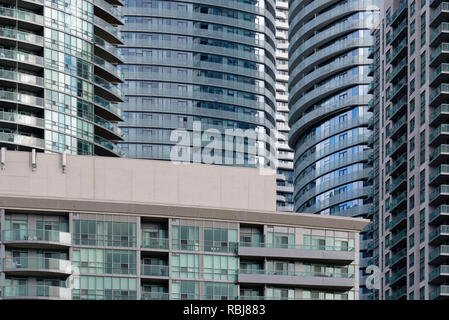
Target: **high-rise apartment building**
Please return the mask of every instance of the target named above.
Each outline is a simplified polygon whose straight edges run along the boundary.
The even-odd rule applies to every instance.
[[[447,36],[449,13],[449,3],[438,0],[397,1],[389,0],[382,3],[379,31],[379,43],[375,48],[375,53],[380,57],[375,66],[378,76],[373,84],[373,89],[377,90],[379,98],[373,101],[373,107],[378,113],[379,130],[375,137],[380,147],[377,161],[379,165],[379,209],[380,250],[378,262],[382,272],[382,285],[379,296],[383,299],[406,299],[410,300],[443,299],[449,297],[449,286],[447,286],[448,253],[448,168],[446,164],[448,159],[448,67],[447,63],[449,42]]]
[[[65,167],[61,166],[62,155],[38,154],[33,167],[28,152],[7,151],[0,172],[0,258],[0,299],[71,299],[112,300],[213,299],[240,300],[249,299],[358,300],[359,231],[367,224],[368,220],[275,212],[275,176],[262,176],[257,169],[200,164],[178,165],[166,161],[97,157],[67,156]]]
[[[122,42],[116,27],[122,23],[117,7],[123,4],[118,0],[54,0],[23,0],[15,1],[1,0],[0,8],[0,146],[15,150],[32,150],[51,152],[66,152],[70,154],[117,156],[121,154],[116,142],[122,139],[117,123],[122,120],[117,104],[123,99],[117,86],[123,79],[116,65],[122,62],[117,46]]]
[[[276,0],[276,65],[277,69],[276,74],[276,108],[277,154],[277,207],[279,211],[293,211],[293,152],[288,145],[288,135],[289,131],[288,122],[288,32],[288,0]]]
[[[369,175],[373,168],[367,159],[372,152],[373,136],[368,122],[372,119],[372,113],[368,111],[368,103],[371,98],[368,87],[371,82],[370,67],[373,61],[369,56],[369,49],[373,44],[371,29],[377,24],[378,14],[378,0],[343,1],[325,0],[321,1],[295,0],[289,2],[289,123],[290,129],[289,144],[295,152],[294,163],[294,211],[317,214],[372,218],[373,213],[372,184],[369,180]],[[361,275],[365,280],[364,267],[373,264],[373,229],[371,223],[361,236]],[[361,288],[361,299],[372,299],[371,292]]]
[[[126,81],[122,86],[125,97],[123,107],[125,122],[121,124],[125,141],[120,144],[127,157],[152,159],[169,160],[172,148],[179,141],[171,136],[174,129],[182,129],[191,134],[195,130],[194,123],[199,123],[202,131],[214,129],[221,133],[230,129],[247,131],[263,135],[270,135],[275,127],[276,96],[275,83],[276,77],[275,0],[183,1],[159,0],[126,0],[123,10],[125,25],[121,28],[125,43],[121,49],[125,62],[122,68]],[[236,147],[231,149],[224,147],[220,155],[223,164],[241,164],[245,166],[256,166],[262,158],[254,151],[257,141],[246,139],[244,143],[233,140],[233,143],[243,145],[245,152]],[[190,150],[192,157],[195,152],[216,152],[207,148],[211,138],[205,136],[197,147],[192,134],[189,141],[185,143],[185,150]],[[270,145],[261,147],[268,150],[275,147]],[[242,164],[239,159],[245,159]]]

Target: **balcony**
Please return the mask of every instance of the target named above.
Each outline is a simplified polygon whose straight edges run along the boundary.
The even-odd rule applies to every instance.
[[[437,67],[431,75],[430,78],[430,85],[433,87],[437,86],[441,83],[449,81],[449,64],[447,63],[442,63]]]
[[[430,56],[430,66],[433,68],[446,61],[448,61],[449,55],[449,43],[441,43],[432,53]]]
[[[387,25],[394,27],[395,24],[403,17],[405,17],[408,9],[408,1],[404,0],[399,4],[399,5],[397,9],[396,10],[386,22],[387,22]]]
[[[3,268],[4,272],[10,275],[27,276],[33,275],[46,276],[64,275],[68,275],[72,273],[72,265],[71,261],[67,260],[38,257],[33,258],[29,257],[21,257],[19,258],[11,258],[3,259]]]
[[[400,226],[402,226],[402,222],[406,222],[407,220],[407,211],[405,210],[403,211],[395,216],[395,217],[390,219],[386,224],[386,230],[393,230]]]
[[[449,137],[449,124],[441,124],[441,125],[434,129],[432,133],[430,134],[429,139],[429,144],[433,146],[441,144],[444,142],[446,142]]]
[[[24,115],[19,113],[13,112],[8,112],[0,111],[0,122],[4,121],[26,126],[41,128],[43,129],[45,125],[45,121],[44,119],[33,116]]]
[[[441,244],[445,242],[449,239],[449,225],[440,225],[440,226],[430,233],[429,234],[429,243],[432,245],[437,245]]]
[[[429,253],[429,264],[432,264],[439,265],[448,260],[449,256],[449,245],[441,245]]]
[[[407,154],[404,153],[404,154],[395,160],[394,160],[392,164],[386,168],[386,174],[393,175],[394,175],[398,172],[396,171],[401,171],[397,169],[407,169],[402,166],[407,163]]]
[[[401,175],[393,180],[392,181],[389,188],[389,192],[392,193],[396,192],[399,188],[403,188],[407,189],[407,172],[403,172]]]
[[[121,149],[117,146],[117,144],[101,137],[96,135],[94,138],[94,140],[96,148],[95,154],[103,156],[116,156],[120,157],[125,155],[124,154]]]
[[[19,285],[17,286],[5,286],[3,292],[3,299],[34,299],[57,300],[71,300],[71,289],[69,288],[51,286],[39,285]]]
[[[386,155],[392,157],[394,157],[397,153],[406,149],[407,145],[407,134],[405,134],[399,138],[393,143],[391,147],[388,148],[387,146],[386,150]]]
[[[449,276],[449,265],[441,265],[429,273],[429,283],[435,284],[439,284],[447,280]]]
[[[285,285],[294,286],[298,286],[305,287],[303,286],[339,289],[348,289],[354,287],[354,274],[337,272],[282,272],[267,270],[256,270],[256,272],[249,272],[245,271],[239,273],[238,280],[239,283],[254,284]]]
[[[22,42],[24,43],[31,48],[35,49],[39,50],[38,49],[43,47],[43,37],[32,33],[20,31],[13,29],[0,28],[0,38],[4,38]]]
[[[94,102],[96,109],[95,108],[95,113],[105,119],[107,119],[113,121],[122,121],[124,120],[120,117],[122,116],[122,112],[120,108],[115,104],[113,104],[106,100],[98,96],[94,96]]]
[[[449,119],[449,104],[440,104],[430,115],[429,119],[431,126],[435,126],[442,123],[447,123]]]
[[[394,43],[398,38],[403,37],[407,35],[406,30],[407,32],[407,25],[408,27],[407,19],[404,19],[394,30],[389,37],[387,35],[386,40],[386,45],[389,45],[390,43]]]
[[[444,222],[449,222],[449,205],[441,205],[438,207],[429,214],[429,224],[436,225],[438,225]]]
[[[408,64],[407,61],[407,57],[404,57],[397,65],[393,67],[391,72],[387,74],[386,79],[387,82],[391,82],[397,78],[398,76],[407,75],[407,68]]]
[[[392,237],[390,241],[386,243],[386,246],[393,250],[399,245],[404,243],[407,239],[407,231],[408,230],[404,229]]]
[[[398,58],[402,57],[402,55],[407,53],[407,39],[404,39],[395,47],[391,54],[386,56],[386,64],[392,63],[394,64]]]
[[[123,25],[122,16],[120,11],[119,8],[118,8],[103,0],[94,0],[94,9],[95,15],[100,17],[106,21],[113,25]]]
[[[448,163],[449,159],[449,145],[447,144],[440,144],[429,156],[429,161],[432,166],[436,166],[442,163]]]
[[[30,248],[63,248],[71,246],[71,234],[67,232],[56,231],[48,230],[4,230],[3,235],[3,241],[10,246]]]
[[[430,45],[434,47],[442,42],[447,42],[449,39],[449,23],[445,22],[442,22],[434,31],[430,36]]]
[[[18,50],[17,50],[0,49],[0,59],[6,59],[13,60],[16,62],[34,65],[38,65],[38,66],[42,67],[44,63],[44,61],[43,57],[35,55],[22,52]]]
[[[238,249],[238,256],[257,257],[288,258],[293,259],[322,260],[331,262],[346,263],[350,263],[355,260],[355,255],[354,248],[345,246],[341,247],[332,246],[304,245],[296,245],[292,244],[280,245],[276,245],[257,242],[240,242]]]
[[[449,296],[449,286],[447,285],[441,285],[436,289],[430,292],[429,293],[429,300],[438,300],[447,299]]]
[[[449,3],[445,2],[442,2],[433,12],[430,17],[429,23],[430,22],[430,27],[434,28],[444,21],[448,21],[449,19]]]
[[[390,276],[389,282],[390,286],[392,286],[396,284],[401,280],[405,280],[407,276],[407,269],[408,268],[404,267],[403,268],[397,271],[393,272],[391,278]]]
[[[399,300],[406,297],[407,291],[407,289],[405,285],[397,290],[391,295],[386,297],[386,300]]]
[[[406,111],[406,108],[403,108],[407,106],[407,96],[402,97],[397,103],[395,103],[389,111],[388,109],[386,113],[387,119],[388,119],[392,120],[401,114],[404,114],[400,111]]]
[[[429,201],[432,206],[435,206],[443,203],[447,201],[447,197],[449,196],[449,185],[441,185],[435,189],[430,195],[429,197]]]
[[[447,181],[449,177],[449,165],[448,165],[443,164],[438,167],[432,172],[430,173],[429,178],[429,185],[435,186]]]
[[[404,78],[392,87],[391,91],[387,91],[386,98],[386,100],[390,100],[394,101],[402,94],[406,94],[407,86],[407,78]]]
[[[407,255],[407,251],[406,248],[404,248],[402,249],[393,255],[392,256],[388,264],[391,268],[395,267],[395,266],[399,265],[400,262],[406,262]]]
[[[162,239],[154,238],[144,238],[142,239],[141,248],[144,249],[153,249],[160,250],[160,249],[164,250],[168,250],[169,248],[169,239],[167,238],[160,238]]]
[[[164,292],[146,292],[142,291],[141,294],[141,300],[169,300],[169,294]]]
[[[151,277],[164,278],[168,278],[169,274],[169,266],[165,265],[150,265],[142,264],[141,267],[141,275],[144,276]]]
[[[393,198],[390,204],[389,211],[391,212],[393,211],[401,205],[401,204],[406,203],[407,197],[407,192],[405,191],[399,195]]]

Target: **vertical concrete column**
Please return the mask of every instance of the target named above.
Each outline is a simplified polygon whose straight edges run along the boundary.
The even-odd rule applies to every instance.
[[[141,298],[141,244],[142,242],[141,217],[138,217],[136,223],[136,265],[137,285],[137,289],[136,287],[137,293],[137,299],[140,300]]]
[[[168,258],[169,272],[168,291],[168,299],[171,299],[172,293],[172,267],[171,269],[172,263],[172,227],[173,219],[169,218],[167,222],[168,228],[167,226],[168,232]]]

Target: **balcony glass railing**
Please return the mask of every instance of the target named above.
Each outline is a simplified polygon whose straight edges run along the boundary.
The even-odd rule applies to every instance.
[[[407,253],[406,249],[404,248],[392,256],[389,262],[389,265],[393,265],[398,261],[406,257]]]
[[[431,281],[437,277],[443,274],[448,275],[449,275],[449,265],[441,265],[429,273],[429,281]]]
[[[142,240],[141,247],[145,248],[158,249],[168,249],[169,247],[169,239],[165,238],[143,238]]]
[[[447,214],[449,217],[449,205],[440,205],[437,209],[433,210],[429,215],[429,221],[431,221],[433,220],[440,215],[445,214]]]
[[[439,135],[444,134],[449,134],[449,124],[442,124],[436,128],[430,135],[429,138],[429,142],[433,142]]]
[[[141,274],[147,276],[169,277],[169,267],[166,265],[152,265],[142,264],[141,267]]]
[[[168,300],[169,298],[169,294],[164,292],[143,292],[142,290],[141,296],[141,300]]]
[[[449,237],[449,226],[445,225],[442,225],[438,227],[429,234],[429,241],[431,241],[438,237],[442,235],[448,235]]]
[[[448,255],[449,253],[449,245],[442,245],[440,246],[429,253],[429,261],[431,261],[438,257],[439,256],[443,254],[444,255]]]
[[[314,250],[331,251],[347,251],[351,252],[354,251],[354,247],[340,246],[313,245],[307,245],[285,244],[274,244],[270,243],[252,242],[240,242],[238,246],[245,247],[250,247],[267,248],[290,249]]]
[[[435,189],[430,195],[429,197],[429,201],[433,201],[434,200],[439,196],[443,194],[445,194],[449,195],[449,185],[441,185]]]
[[[25,298],[45,298],[67,300],[71,300],[71,289],[69,288],[41,285],[17,285],[15,286],[4,286],[3,298],[20,298],[22,297]]]
[[[430,292],[429,293],[429,300],[433,300],[443,295],[445,296],[449,295],[449,286],[447,285],[441,285],[436,289]]]
[[[41,257],[15,257],[13,258],[8,258],[4,259],[3,267],[5,271],[12,270],[17,270],[26,269],[48,271],[68,273],[72,273],[72,266],[71,261],[67,260],[47,258]]]
[[[58,243],[66,245],[71,245],[71,234],[67,232],[56,231],[48,230],[3,230],[3,241],[18,241],[41,242],[49,242]]]
[[[434,31],[430,36],[430,42],[432,43],[441,33],[445,32],[449,32],[449,23],[443,22],[434,30]]]

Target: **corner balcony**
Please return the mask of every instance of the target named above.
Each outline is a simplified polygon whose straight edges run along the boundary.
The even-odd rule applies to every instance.
[[[449,225],[440,225],[440,226],[430,233],[429,234],[429,243],[432,245],[438,245],[446,242],[449,238]]]
[[[430,292],[429,293],[429,300],[445,300],[449,298],[449,286],[447,285],[442,285],[438,287],[434,290]]]
[[[405,203],[406,205],[407,196],[407,192],[405,191],[393,198],[390,204],[390,206],[388,210],[391,212],[400,207],[400,205]]]
[[[436,186],[441,184],[447,181],[449,177],[449,165],[442,164],[429,174],[429,185]]]
[[[386,79],[387,82],[391,82],[398,79],[398,78],[404,76],[402,75],[407,75],[407,67],[408,65],[407,61],[407,57],[404,57],[399,63],[392,68],[391,72],[387,74]]]
[[[429,197],[429,201],[432,206],[434,206],[445,203],[447,202],[449,195],[449,185],[441,185],[435,189],[430,195]]]
[[[103,0],[95,0],[93,1],[94,5],[94,11],[95,15],[100,17],[106,21],[113,25],[123,25],[122,16],[120,11],[118,8]]]
[[[443,63],[438,66],[430,76],[430,84],[433,88],[434,87],[441,83],[445,83],[449,82],[449,64],[447,63]]]
[[[433,12],[430,17],[429,22],[431,27],[434,28],[444,21],[448,21],[449,19],[449,3],[446,2],[442,2]]]
[[[18,299],[47,300],[71,300],[72,297],[70,288],[40,285],[21,285],[17,286],[5,286],[3,292],[3,299]]]
[[[436,284],[440,284],[444,282],[448,279],[449,275],[449,265],[441,265],[429,273],[429,283]]]
[[[438,207],[429,214],[429,224],[436,225],[440,225],[441,223],[445,223],[445,222],[449,224],[449,205],[445,205],[443,204]]]
[[[441,104],[431,113],[429,117],[429,121],[432,126],[436,126],[439,124],[443,123],[447,123],[449,119],[449,104]]]
[[[51,249],[62,249],[71,246],[71,234],[67,232],[56,231],[46,230],[4,230],[2,239],[4,243],[11,247],[28,248]]]
[[[28,276],[53,276],[64,275],[69,276],[72,272],[72,265],[71,261],[67,260],[38,257],[30,258],[32,257],[23,257],[17,258],[11,258],[3,259],[3,270],[7,275]]]
[[[398,39],[402,39],[405,36],[407,35],[407,28],[408,26],[407,19],[404,19],[394,30],[389,37],[386,37],[386,45],[390,45],[388,44],[393,43]]]
[[[398,60],[407,53],[408,44],[407,43],[407,39],[404,39],[395,47],[394,48],[390,55],[388,55],[387,54],[385,63],[387,64],[391,63],[393,64],[397,63]]]
[[[448,61],[449,55],[449,43],[441,43],[432,53],[430,56],[430,65],[433,69],[439,65],[444,62]]]
[[[443,42],[447,42],[449,39],[449,23],[446,22],[442,22],[433,32],[430,36],[430,45],[434,47]]]
[[[124,154],[120,148],[118,147],[117,143],[111,141],[97,135],[96,134],[94,138],[95,148],[95,153],[96,155],[105,156],[109,156],[122,157]]]
[[[110,102],[98,96],[94,96],[95,114],[99,116],[101,116],[101,118],[107,119],[110,121],[123,121],[121,108],[119,108],[117,104],[113,104]]]
[[[441,125],[434,129],[432,133],[430,134],[429,139],[429,145],[434,146],[439,145],[445,142],[446,142],[449,137],[449,124],[441,124]]]
[[[447,261],[448,261],[449,255],[449,245],[441,245],[429,253],[429,264],[432,264],[439,265]]]

